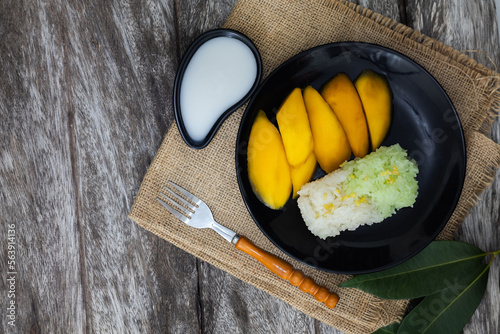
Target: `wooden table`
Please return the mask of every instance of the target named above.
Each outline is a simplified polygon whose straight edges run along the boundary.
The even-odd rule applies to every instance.
[[[286,304],[193,257],[141,228],[127,218],[141,181],[173,118],[171,94],[176,68],[189,43],[203,31],[220,26],[229,14],[236,0],[142,1],[47,1],[0,1],[0,244],[2,249],[0,295],[1,333],[111,333],[336,333],[340,332],[303,314]],[[383,0],[371,1],[363,0],[357,2],[461,50],[481,50],[464,52],[492,69],[500,59],[499,39],[493,0]],[[488,251],[500,249],[500,172],[486,191],[457,234],[457,239],[472,243]],[[500,262],[498,258],[491,269],[489,285],[481,305],[465,329],[465,333],[500,333]],[[6,309],[10,300],[7,249],[9,242],[15,245],[15,327],[9,326]],[[500,125],[497,120],[490,134],[500,142]],[[15,238],[9,238],[9,229],[15,231]]]

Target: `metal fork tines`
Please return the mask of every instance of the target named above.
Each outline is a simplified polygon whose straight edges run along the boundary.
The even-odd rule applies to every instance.
[[[171,187],[180,193],[180,195],[168,187],[164,187],[170,196],[160,193],[163,197],[162,199],[158,198],[157,199],[164,207],[178,219],[188,225],[197,228],[211,228],[231,243],[235,244],[239,238],[236,233],[217,223],[214,219],[211,211],[207,205],[200,199],[181,187],[170,181],[167,181]],[[172,198],[176,199],[175,202]]]
[[[210,228],[214,230],[222,236],[228,241],[234,244],[236,248],[242,251],[256,259],[272,272],[280,277],[289,281],[292,285],[297,286],[303,291],[308,293],[314,296],[316,300],[324,303],[327,307],[332,308],[336,305],[339,299],[339,295],[329,292],[327,288],[316,284],[312,279],[305,276],[300,270],[296,270],[290,264],[278,257],[260,248],[254,244],[244,236],[239,236],[234,232],[215,222],[210,209],[203,201],[179,186],[169,181],[168,182],[170,187],[165,187],[170,197],[162,193],[163,199],[156,198],[162,205],[178,219],[190,226],[198,228]]]

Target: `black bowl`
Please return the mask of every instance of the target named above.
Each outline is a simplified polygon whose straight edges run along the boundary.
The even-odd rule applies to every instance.
[[[197,149],[205,148],[211,140],[224,120],[233,112],[246,102],[255,91],[260,81],[262,73],[262,64],[260,55],[257,48],[249,38],[240,32],[228,29],[216,29],[205,32],[201,35],[191,44],[183,57],[176,74],[174,85],[174,90],[173,102],[175,119],[181,136],[188,146]],[[252,52],[255,58],[257,66],[257,74],[254,82],[250,90],[242,99],[222,113],[209,132],[203,140],[195,140],[189,136],[184,124],[181,111],[180,100],[181,84],[187,67],[196,51],[207,41],[217,37],[228,37],[237,39],[247,45]]]
[[[247,106],[241,122],[237,139],[236,162],[238,182],[242,196],[251,215],[261,230],[277,247],[290,256],[317,269],[344,274],[358,274],[376,271],[396,265],[416,254],[435,238],[445,225],[453,212],[460,195],[465,175],[465,143],[460,121],[450,100],[440,85],[427,71],[410,59],[392,50],[377,45],[361,43],[334,43],[317,47],[303,52],[287,61],[275,70],[261,85]],[[276,113],[280,105],[293,88],[311,85],[318,90],[337,73],[344,72],[353,80],[365,69],[371,69],[385,76],[390,84],[393,94],[393,118],[389,133],[382,145],[387,147],[398,142],[419,165],[419,193],[413,208],[403,208],[391,217],[378,224],[360,227],[354,231],[344,231],[338,236],[323,240],[313,235],[307,228],[301,216],[296,200],[290,199],[282,210],[268,209],[253,193],[248,177],[246,151],[250,130],[258,110],[264,110],[270,120],[275,123]],[[318,168],[314,178],[321,177],[325,173]]]

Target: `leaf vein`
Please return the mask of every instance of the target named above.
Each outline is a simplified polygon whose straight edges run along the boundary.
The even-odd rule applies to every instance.
[[[436,268],[442,266],[454,264],[469,260],[475,259],[477,258],[486,256],[486,252],[482,254],[466,258],[448,262],[436,264],[435,265],[419,268],[403,272],[399,272],[389,275],[370,278],[356,282],[358,284],[382,279],[386,279],[386,278],[399,276],[406,275],[422,271],[431,269],[432,268]]]
[[[440,312],[437,315],[430,323],[423,333],[426,333],[433,323],[437,321],[442,314],[448,309],[456,302],[460,299],[460,297],[474,285],[488,270],[490,266],[490,264],[488,264],[485,268],[464,290],[451,302]]]

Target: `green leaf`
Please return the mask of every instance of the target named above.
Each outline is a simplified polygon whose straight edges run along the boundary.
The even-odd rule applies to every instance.
[[[379,329],[372,333],[373,334],[396,334],[397,331],[400,324],[396,322],[395,322],[383,327],[379,328]]]
[[[472,245],[466,243],[454,241],[434,241],[417,255],[405,262],[392,268],[371,274],[360,275],[339,285],[343,287],[356,288],[385,299],[411,299],[431,295],[445,288],[456,279],[462,278],[464,273],[468,273],[482,266],[482,262],[487,253]]]
[[[456,333],[460,333],[465,325],[473,314],[480,302],[484,294],[487,283],[489,269],[489,265],[482,265],[482,267],[470,272],[468,276],[454,284],[439,292],[425,298],[410,314],[405,317],[400,326],[397,334],[422,333],[429,334]]]

